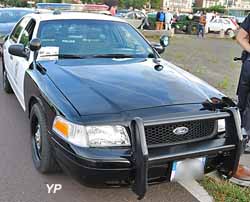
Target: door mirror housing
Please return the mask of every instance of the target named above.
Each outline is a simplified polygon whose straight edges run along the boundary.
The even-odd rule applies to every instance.
[[[165,47],[164,48],[168,46],[169,44],[169,37],[165,35],[164,35],[160,38],[160,42],[161,46]]]
[[[151,43],[152,47],[160,54],[164,53],[165,49],[161,44],[157,43]]]
[[[29,48],[30,50],[35,52],[40,50],[41,46],[41,42],[40,39],[36,38],[34,39],[32,39],[29,44]]]
[[[15,45],[11,45],[8,50],[8,52],[12,55],[25,58],[27,59],[29,56],[29,52],[25,48],[23,44],[13,44]]]

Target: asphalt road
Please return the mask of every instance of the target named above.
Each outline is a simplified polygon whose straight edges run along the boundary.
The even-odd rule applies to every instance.
[[[86,187],[81,185],[63,173],[51,175],[43,175],[37,172],[33,165],[31,157],[28,119],[14,95],[8,95],[3,92],[2,87],[2,69],[1,67],[0,86],[0,202],[48,202],[52,201],[69,202],[100,202],[112,202],[127,201],[125,202],[137,201],[135,196],[129,188],[120,188],[98,189]],[[183,187],[176,183],[166,183],[158,185],[150,186],[147,195],[142,201],[165,202],[196,202],[197,200],[190,195]],[[62,184],[62,189],[54,194],[48,194],[48,190],[46,184]]]

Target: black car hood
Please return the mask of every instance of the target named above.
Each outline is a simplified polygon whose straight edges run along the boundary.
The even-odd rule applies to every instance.
[[[161,60],[161,64],[165,67],[159,72],[154,68],[156,64],[153,59],[94,59],[80,60],[71,60],[45,61],[40,62],[47,70],[47,74],[80,114],[81,115],[113,113],[117,113],[130,110],[155,107],[170,105],[190,104],[201,103],[212,97],[220,98],[224,95],[201,80],[168,62]]]

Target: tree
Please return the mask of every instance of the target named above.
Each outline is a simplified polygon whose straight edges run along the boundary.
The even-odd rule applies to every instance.
[[[0,3],[6,6],[9,5],[9,6],[18,7],[26,7],[27,5],[27,1],[23,0],[0,0]]]
[[[163,5],[161,5],[162,1],[160,0],[151,0],[150,3],[151,3],[151,7],[154,9],[161,9],[159,8]]]
[[[147,0],[119,0],[119,4],[118,4],[120,8],[129,8],[131,7],[135,8],[140,9],[146,4]]]

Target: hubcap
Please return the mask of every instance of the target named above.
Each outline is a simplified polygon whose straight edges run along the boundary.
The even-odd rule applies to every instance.
[[[35,144],[37,151],[40,157],[41,151],[41,134],[40,125],[38,124],[36,128],[36,131],[34,135]]]

